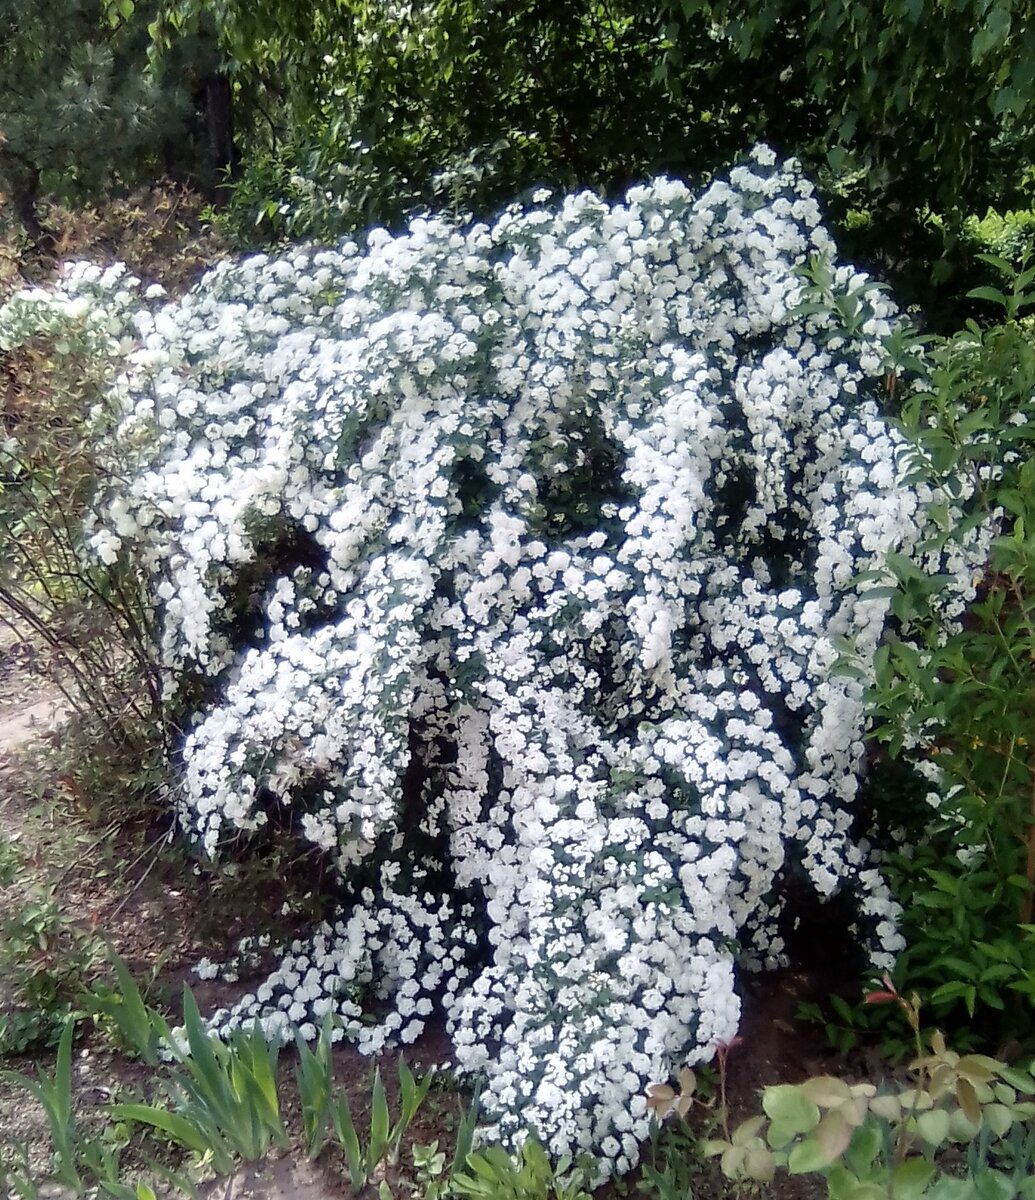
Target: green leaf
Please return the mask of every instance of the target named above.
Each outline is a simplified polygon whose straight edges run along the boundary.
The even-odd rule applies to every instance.
[[[109,954],[119,987],[119,1006],[113,1015],[123,1035],[144,1061],[152,1066],[157,1066],[161,1060],[159,1052],[159,1043],[164,1041],[175,1052],[175,1041],[164,1018],[145,1004],[138,986],[122,958],[109,948]]]
[[[976,1175],[973,1181],[975,1200],[1013,1200],[1016,1194],[1014,1186],[1009,1177],[1003,1172],[991,1168],[987,1168]]]
[[[51,1090],[51,1102],[47,1107],[62,1124],[67,1125],[71,1117],[72,1094],[71,1089],[71,1063],[72,1043],[75,1031],[75,1020],[69,1019],[65,1024],[58,1047],[53,1088]]]
[[[390,1120],[386,1096],[380,1076],[379,1069],[375,1068],[372,1096],[370,1139],[367,1158],[368,1170],[372,1170],[384,1157],[388,1144]]]
[[[1006,1105],[995,1103],[984,1105],[983,1112],[983,1120],[990,1130],[999,1137],[1005,1137],[1013,1126],[1014,1120],[1013,1113]]]
[[[984,300],[999,305],[1005,310],[1010,309],[1010,300],[1004,293],[999,290],[989,286],[982,286],[971,290],[966,294],[967,298]]]
[[[855,1128],[842,1111],[833,1110],[824,1114],[813,1135],[828,1165],[840,1158],[851,1142]]]
[[[276,1076],[276,1067],[279,1054],[279,1044],[268,1043],[262,1025],[256,1019],[250,1032],[241,1037],[241,1044],[247,1067],[244,1078],[250,1102],[267,1130],[279,1139],[286,1139],[287,1135],[280,1113]]]
[[[888,1193],[885,1189],[876,1184],[868,1182],[860,1182],[843,1192],[844,1200],[888,1200]]]
[[[817,1105],[807,1098],[798,1086],[787,1084],[765,1087],[761,1106],[775,1126],[779,1126],[781,1130],[789,1132],[790,1136],[811,1131],[820,1121],[820,1113]],[[776,1147],[777,1143],[770,1140],[770,1145]]]
[[[355,1127],[347,1096],[343,1092],[337,1097],[332,1110],[332,1120],[337,1138],[345,1154],[349,1169],[352,1188],[358,1191],[365,1186],[368,1172]]]
[[[943,1144],[948,1138],[950,1127],[950,1115],[945,1109],[935,1108],[919,1114],[916,1119],[917,1129],[921,1137],[932,1146],[937,1147]]]
[[[180,1144],[200,1155],[213,1150],[213,1139],[205,1136],[195,1124],[180,1115],[158,1107],[137,1103],[109,1105],[105,1110],[117,1120],[125,1120],[149,1125],[164,1132]]]
[[[788,1171],[792,1174],[803,1174],[821,1171],[825,1167],[829,1166],[831,1160],[818,1140],[814,1138],[807,1138],[790,1149],[788,1160]]]
[[[923,1158],[910,1158],[898,1164],[893,1171],[892,1180],[892,1192],[897,1200],[919,1200],[935,1172],[934,1164]]]

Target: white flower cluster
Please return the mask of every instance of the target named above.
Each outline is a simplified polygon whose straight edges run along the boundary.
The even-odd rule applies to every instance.
[[[858,339],[835,337],[823,316],[796,317],[801,264],[835,256],[810,186],[764,147],[697,198],[682,184],[660,178],[612,205],[587,192],[471,227],[414,219],[405,235],[222,265],[181,301],[137,316],[138,347],[119,386],[128,410],[119,436],[139,470],[98,505],[94,541],[102,558],[132,553],[152,569],[171,701],[199,706],[182,747],[181,819],[210,854],[244,830],[304,837],[338,866],[342,916],[287,952],[277,972],[212,1027],[261,1018],[274,1037],[296,1022],[311,1034],[330,1008],[365,1050],[417,1037],[433,1010],[445,1015],[461,1071],[485,1076],[484,1107],[504,1141],[532,1130],[557,1155],[593,1149],[606,1171],[627,1170],[648,1127],[644,1086],[735,1035],[740,1010],[733,976],[738,952],[763,964],[780,959],[778,880],[793,862],[824,896],[846,887],[857,897],[862,935],[881,964],[899,948],[895,908],[859,830],[855,802],[863,765],[862,683],[832,671],[840,636],[872,653],[887,621],[887,600],[862,596],[852,579],[893,551],[920,557],[928,497],[900,482],[897,438],[880,411],[881,343],[895,316],[879,298]],[[924,567],[951,574],[958,605],[969,595],[972,563],[962,554]],[[362,1020],[362,999],[380,1002],[377,1024]],[[865,281],[841,266],[837,285],[852,290]]]
[[[62,350],[79,349],[100,357],[116,359],[131,348],[130,332],[134,318],[140,306],[139,279],[131,275],[124,264],[116,263],[104,268],[88,262],[66,264],[57,288],[38,287],[19,291],[0,308],[0,350],[10,350],[33,336],[49,335],[69,339],[61,345]],[[154,284],[147,293],[149,299],[157,299],[164,290]]]

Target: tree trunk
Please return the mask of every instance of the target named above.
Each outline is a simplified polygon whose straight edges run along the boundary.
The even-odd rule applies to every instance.
[[[217,207],[223,207],[229,200],[232,190],[232,181],[238,177],[239,159],[234,137],[232,88],[229,80],[224,74],[214,73],[205,80],[205,105],[209,139],[210,161],[216,180],[213,190],[213,200]]]
[[[39,197],[40,179],[38,168],[0,149],[5,176],[11,191],[12,206],[33,246],[36,254],[42,258],[54,258],[56,249],[56,236],[39,222],[36,208]]]

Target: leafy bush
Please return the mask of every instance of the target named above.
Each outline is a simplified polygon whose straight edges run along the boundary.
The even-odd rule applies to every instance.
[[[973,296],[1005,307],[1007,321],[983,330],[976,324],[926,347],[924,376],[904,404],[901,428],[907,440],[901,459],[909,484],[959,497],[953,511],[932,502],[931,547],[951,553],[966,545],[973,528],[993,530],[989,561],[976,578],[979,594],[961,627],[946,619],[942,598],[954,581],[902,556],[889,555],[878,591],[892,602],[893,628],[870,666],[876,669],[868,701],[876,719],[875,735],[891,753],[917,765],[924,784],[912,812],[898,794],[894,801],[910,844],[889,863],[890,877],[905,909],[902,930],[907,946],[895,971],[900,987],[921,988],[938,1018],[961,1026],[958,1036],[1030,1037],[1035,993],[1035,755],[1031,747],[1035,713],[1035,469],[1029,450],[1035,431],[1035,336],[1019,316],[1035,302],[1031,269],[999,289],[977,288]],[[1006,261],[992,260],[1000,270],[1010,273]]]
[[[211,1025],[222,1033],[260,1018],[269,1037],[312,1036],[329,1010],[365,1051],[416,1038],[435,1008],[445,1014],[461,1072],[486,1075],[483,1105],[504,1144],[532,1130],[557,1157],[597,1148],[605,1171],[628,1167],[649,1124],[642,1086],[674,1063],[700,1061],[738,1026],[734,964],[779,962],[780,883],[795,869],[824,897],[844,887],[857,899],[856,935],[881,965],[900,947],[894,907],[855,807],[864,765],[862,683],[833,673],[837,635],[877,650],[889,601],[860,596],[853,579],[895,551],[947,575],[946,612],[960,613],[984,551],[981,529],[950,554],[927,550],[929,489],[905,488],[895,460],[903,441],[883,417],[883,339],[893,333],[894,309],[876,293],[848,336],[825,314],[800,315],[801,267],[810,257],[840,292],[862,297],[866,279],[836,264],[809,185],[765,148],[698,197],[662,178],[611,205],[588,193],[502,215],[492,226],[417,219],[404,235],[221,265],[180,302],[135,316],[136,347],[118,390],[127,408],[116,441],[135,470],[99,498],[91,543],[103,563],[138,562],[150,575],[159,618],[165,699],[191,719],[180,750],[179,817],[208,854],[298,837],[337,874],[340,916],[290,948],[277,972]],[[936,494],[952,515],[961,501],[943,489]],[[391,1002],[364,1020],[363,1000]]]

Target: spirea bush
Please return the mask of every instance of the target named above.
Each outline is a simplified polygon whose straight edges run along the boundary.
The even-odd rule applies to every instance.
[[[873,654],[886,624],[888,599],[862,596],[854,577],[897,551],[953,578],[943,603],[958,613],[970,593],[978,541],[925,553],[927,491],[903,486],[895,459],[901,441],[882,416],[883,341],[896,315],[835,253],[809,185],[765,148],[696,197],[682,184],[661,178],[610,204],[587,192],[504,212],[492,226],[414,220],[404,235],[222,264],[179,302],[138,312],[135,348],[118,385],[125,413],[117,439],[130,482],[114,484],[97,503],[92,543],[103,561],[131,555],[152,573],[168,702],[189,715],[179,759],[181,823],[212,856],[242,839],[300,838],[332,865],[340,884],[340,916],[287,950],[277,971],[211,1026],[220,1033],[258,1016],[274,1038],[296,1022],[309,1037],[329,1010],[364,1051],[415,1039],[435,1011],[444,1015],[461,1073],[484,1075],[483,1104],[497,1136],[511,1142],[530,1129],[557,1155],[593,1148],[607,1171],[627,1169],[649,1124],[643,1090],[678,1064],[703,1060],[738,1028],[735,964],[779,961],[780,883],[794,865],[823,898],[842,888],[857,900],[856,934],[881,966],[900,948],[894,906],[856,810],[864,760],[863,682],[833,672],[840,637]],[[839,293],[867,298],[854,335],[820,313],[800,315],[800,266],[823,261]]]

